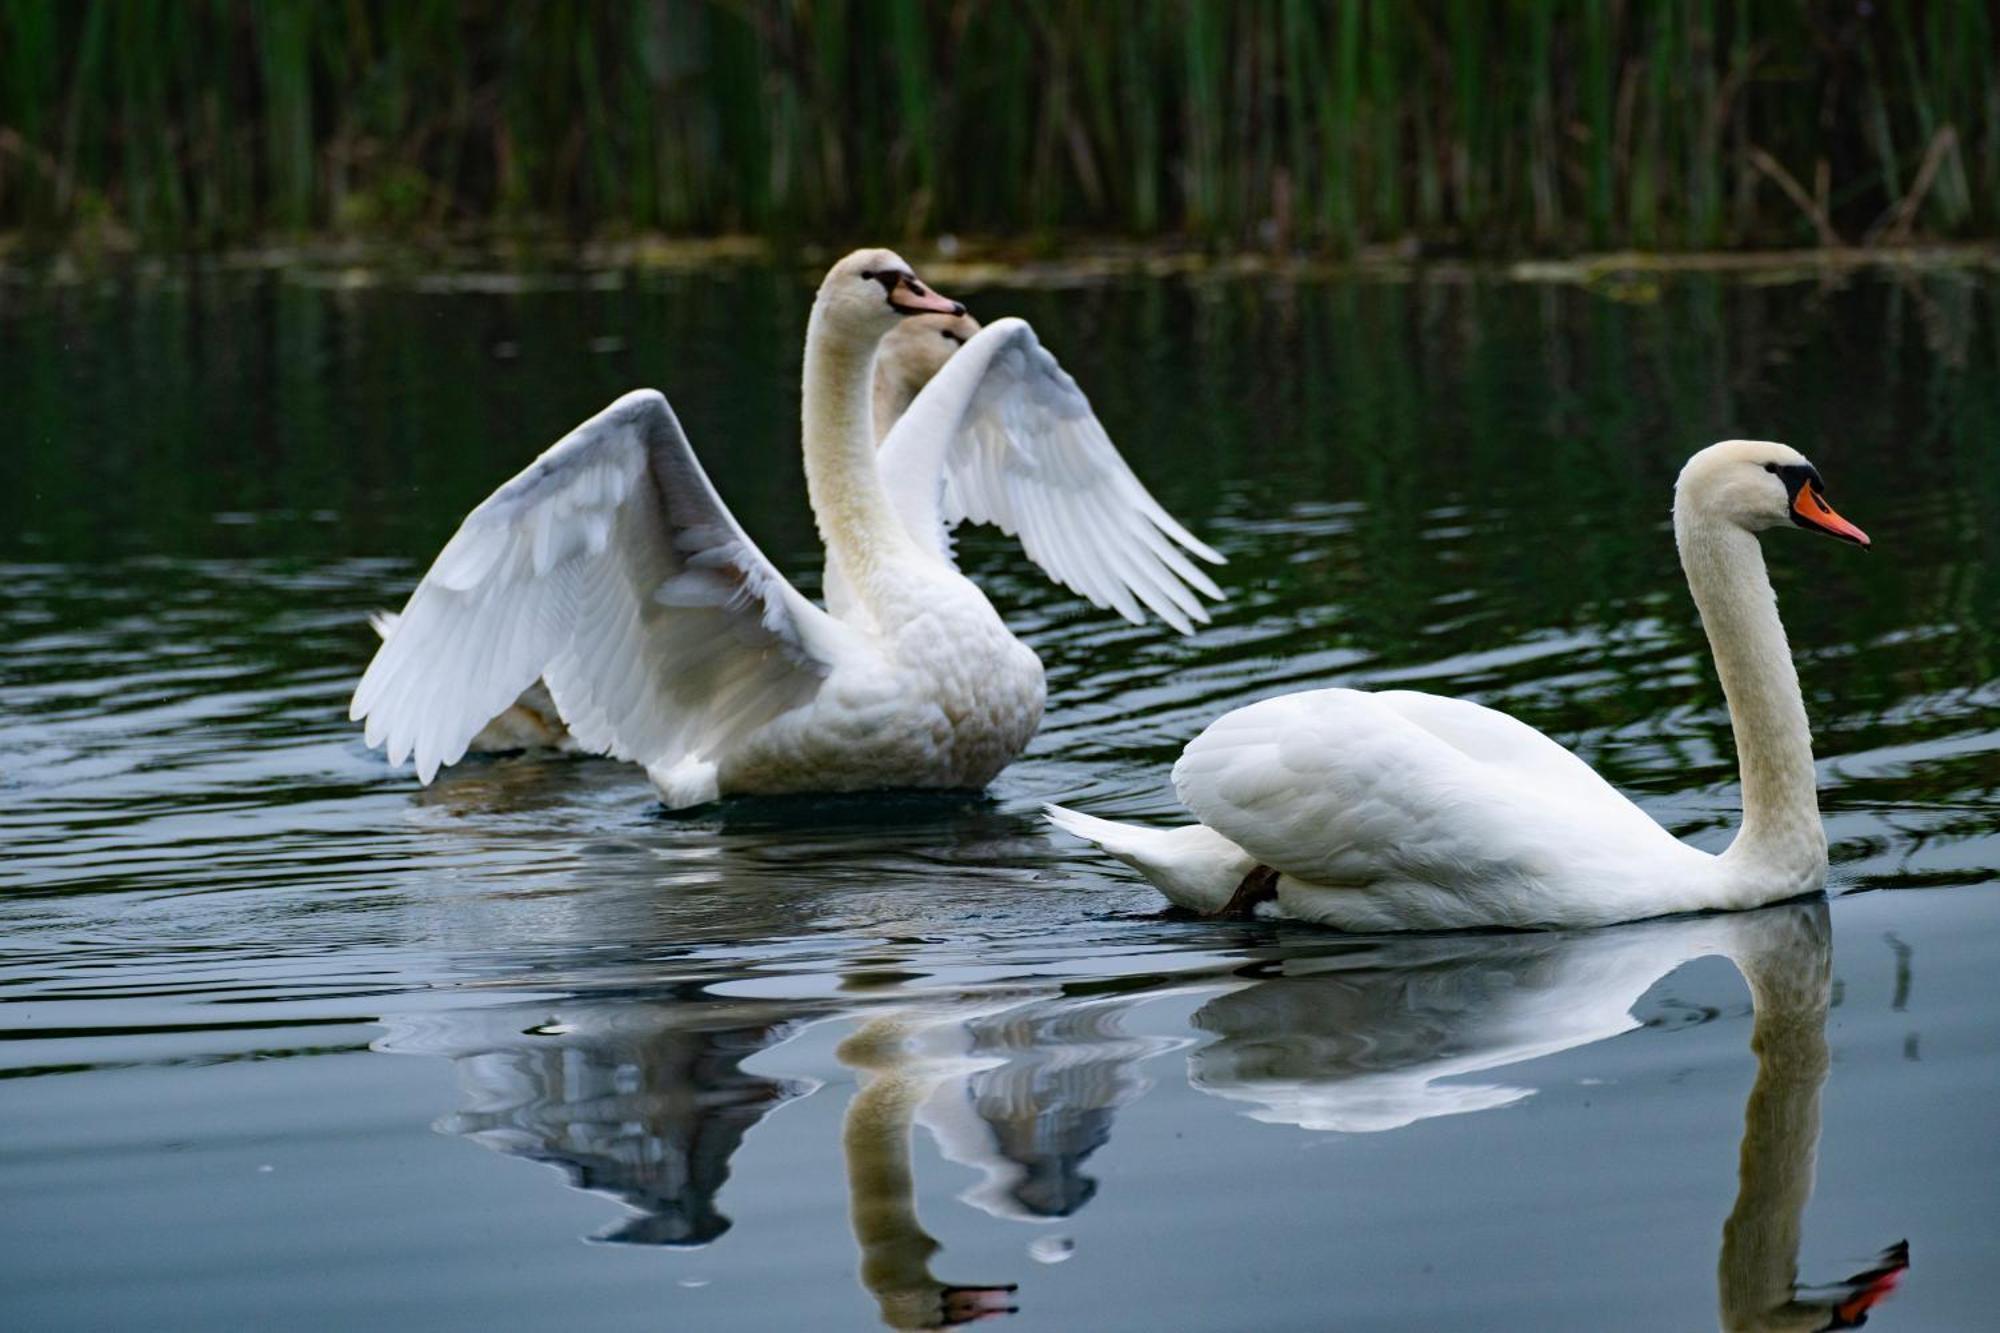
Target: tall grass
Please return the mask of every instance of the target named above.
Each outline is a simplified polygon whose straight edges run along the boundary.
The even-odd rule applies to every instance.
[[[1660,248],[1992,235],[2000,224],[2000,26],[1989,4],[1778,0],[595,0],[531,5],[490,0],[0,0],[0,227],[56,239],[82,228],[175,245],[298,232],[754,232],[796,237],[1078,230],[1336,250],[1407,239],[1474,252],[1635,244]]]

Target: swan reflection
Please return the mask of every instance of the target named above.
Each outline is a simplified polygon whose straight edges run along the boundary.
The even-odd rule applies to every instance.
[[[866,1022],[839,1049],[838,1058],[861,1078],[843,1123],[843,1145],[861,1277],[890,1329],[938,1329],[1012,1313],[1016,1284],[962,1285],[943,1282],[931,1272],[938,1244],[917,1219],[911,1149],[915,1125],[928,1129],[945,1158],[976,1169],[982,1178],[958,1197],[997,1218],[1043,1222],[1071,1215],[1094,1196],[1098,1183],[1082,1169],[1087,1158],[1109,1140],[1115,1112],[1150,1086],[1138,1069],[1144,1060],[1180,1044],[1170,1039],[1131,1036],[1120,1022],[1132,1000],[1001,996],[900,1007]]]
[[[976,1067],[961,1057],[923,1052],[923,1038],[959,1024],[949,1018],[928,1023],[912,1015],[871,1019],[839,1047],[838,1058],[865,1078],[846,1110],[842,1135],[854,1236],[861,1253],[859,1277],[877,1302],[883,1323],[893,1330],[923,1330],[955,1326],[1012,1313],[1015,1283],[968,1285],[943,1282],[930,1269],[940,1246],[917,1219],[911,1138],[917,1109],[944,1086]]]
[[[1744,1113],[1738,1194],[1722,1232],[1717,1276],[1721,1326],[1728,1330],[1811,1330],[1856,1327],[1908,1268],[1907,1250],[1894,1247],[1867,1271],[1827,1288],[1800,1287],[1796,1270],[1804,1208],[1814,1183],[1831,982],[1829,911],[1823,902],[1574,933],[1330,939],[1280,949],[1280,960],[1123,986],[1118,994],[1077,996],[1045,983],[913,996],[897,981],[804,1001],[723,999],[697,982],[395,1020],[382,1047],[448,1056],[459,1074],[465,1104],[438,1127],[504,1153],[560,1166],[576,1186],[614,1197],[635,1213],[599,1238],[640,1244],[705,1245],[730,1228],[718,1199],[750,1129],[818,1083],[745,1070],[745,1062],[826,1018],[853,1025],[835,1055],[857,1084],[839,1133],[859,1276],[888,1328],[937,1328],[999,1316],[1014,1308],[1016,1273],[957,1282],[918,1215],[913,1142],[920,1129],[975,1178],[957,1197],[997,1220],[1042,1225],[1084,1210],[1100,1187],[1090,1168],[1124,1108],[1147,1092],[1162,1054],[1186,1047],[1189,1085],[1262,1121],[1316,1131],[1390,1133],[1424,1120],[1504,1107],[1534,1095],[1533,1083],[1509,1068],[1634,1030],[1645,993],[1686,962],[1715,954],[1731,960],[1749,984],[1756,1077]],[[1146,1033],[1147,1005],[1199,1004],[1177,1035]]]
[[[1263,1121],[1351,1133],[1393,1130],[1430,1118],[1505,1106],[1531,1096],[1534,1089],[1492,1076],[1500,1069],[1620,1034],[1640,1025],[1633,1008],[1654,983],[1694,958],[1721,954],[1733,962],[1751,989],[1756,1079],[1746,1107],[1737,1196],[1723,1233],[1718,1282],[1721,1326],[1728,1330],[1821,1330],[1856,1327],[1908,1268],[1907,1246],[1892,1246],[1872,1268],[1832,1287],[1805,1291],[1796,1282],[1803,1209],[1812,1190],[1820,1124],[1820,1095],[1830,1066],[1826,1036],[1831,970],[1829,910],[1823,900],[1726,915],[1652,922],[1576,934],[1415,936],[1282,963],[1277,975],[1213,997],[1191,1019],[1216,1039],[1190,1055],[1190,1083],[1208,1093],[1251,1106],[1247,1114]]]
[[[917,1221],[911,1143],[917,1125],[931,1134],[943,1156],[979,1173],[960,1199],[999,1219],[1043,1222],[1072,1215],[1097,1192],[1084,1164],[1109,1139],[1116,1110],[1147,1091],[1139,1064],[1186,1041],[1129,1035],[1121,1026],[1131,998],[1070,999],[1041,992],[1010,992],[955,1001],[886,1005],[838,1047],[837,1057],[861,1083],[843,1122],[842,1142],[861,1277],[891,1329],[940,1328],[1010,1313],[1014,1284],[956,1285],[931,1276],[938,1244]],[[573,1186],[615,1197],[635,1214],[595,1238],[630,1244],[702,1245],[717,1239],[731,1226],[716,1201],[747,1133],[763,1119],[820,1084],[747,1072],[741,1065],[829,1014],[826,1008],[714,999],[692,985],[655,998],[569,999],[390,1019],[379,1049],[446,1056],[455,1065],[465,1105],[436,1125],[490,1149],[562,1168]]]
[[[1317,1130],[1369,1132],[1397,1129],[1422,1120],[1506,1106],[1531,1096],[1534,1089],[1491,1076],[1504,1068],[1613,1037],[1642,1025],[1633,1010],[1657,981],[1695,957],[1736,952],[1746,932],[1770,928],[1760,913],[1651,922],[1589,932],[1412,935],[1361,944],[1331,955],[1287,958],[1272,977],[1217,996],[1194,1014],[1193,1025],[1216,1038],[1190,1057],[1190,1082],[1213,1095],[1248,1104],[1255,1119]]]
[[[437,1128],[500,1152],[561,1168],[576,1188],[609,1195],[634,1213],[594,1238],[608,1242],[686,1246],[707,1244],[732,1225],[716,1204],[734,1156],[749,1130],[781,1106],[818,1088],[813,1080],[769,1078],[740,1068],[749,1057],[789,1039],[806,1019],[765,1006],[709,1000],[693,995],[643,1000],[566,1000],[550,1005],[512,1005],[393,1020],[380,1048],[447,1056],[454,1062],[465,1104],[438,1122]]]
[[[939,1051],[962,1051],[964,1063],[957,1077],[942,1078],[916,1111],[916,1120],[932,1134],[943,1157],[979,1171],[983,1177],[959,1198],[995,1217],[1027,1221],[1053,1220],[1073,1215],[1097,1193],[1098,1181],[1083,1169],[1090,1156],[1109,1141],[1116,1112],[1151,1087],[1141,1071],[1143,1061],[1186,1044],[1183,1040],[1129,1034],[1122,1021],[1133,1000],[1052,997],[1004,1005],[933,1025],[910,1048],[913,1061],[935,1060]]]
[[[1831,1065],[1826,1030],[1831,981],[1829,933],[1825,903],[1755,915],[1743,923],[1733,958],[1751,990],[1754,1012],[1751,1042],[1758,1071],[1745,1107],[1738,1194],[1725,1226],[1717,1274],[1722,1328],[1789,1333],[1859,1327],[1875,1304],[1892,1290],[1908,1266],[1908,1244],[1898,1241],[1870,1269],[1822,1290],[1802,1291],[1796,1276],[1804,1210],[1813,1187],[1821,1123],[1820,1098]]]

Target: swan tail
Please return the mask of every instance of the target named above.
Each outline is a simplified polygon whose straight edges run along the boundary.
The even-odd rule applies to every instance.
[[[1052,804],[1044,807],[1045,817],[1057,828],[1093,844],[1117,860],[1137,870],[1177,906],[1211,915],[1228,907],[1247,876],[1259,866],[1255,858],[1224,836],[1198,823],[1171,829],[1156,829],[1115,822]]]

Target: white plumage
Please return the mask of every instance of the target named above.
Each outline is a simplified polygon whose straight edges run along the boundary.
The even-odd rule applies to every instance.
[[[1319,690],[1264,700],[1223,716],[1189,744],[1173,770],[1174,789],[1200,825],[1167,831],[1131,827],[1051,806],[1051,821],[1135,867],[1178,904],[1209,913],[1238,905],[1270,871],[1277,913],[1355,930],[1586,926],[1693,910],[1749,907],[1821,889],[1828,865],[1803,702],[1754,531],[1791,522],[1866,545],[1866,537],[1824,505],[1817,472],[1796,451],[1779,444],[1731,440],[1698,453],[1681,474],[1675,509],[1676,538],[1731,709],[1743,777],[1744,824],[1729,850],[1715,856],[1679,842],[1565,748],[1517,720],[1471,702],[1406,691]]]
[[[414,757],[423,782],[462,757],[476,734],[542,677],[578,747],[672,769],[689,756],[719,752],[813,695],[843,652],[853,653],[848,631],[792,589],[740,530],[706,480],[663,396],[649,390],[628,394],[572,432],[472,512],[437,558],[356,689],[350,713],[367,721],[366,743],[386,748],[392,764]]]
[[[1092,411],[1086,397],[1024,321],[1008,317],[983,328],[936,373],[881,445],[881,471],[903,521],[912,532],[931,537],[936,554],[949,555],[945,533],[962,522],[989,523],[1020,539],[1027,554],[1056,580],[1096,605],[1142,624],[1147,609],[1185,634],[1210,617],[1196,592],[1220,599],[1223,593],[1186,553],[1217,564],[1222,558],[1170,516],[1135,477]]]
[[[1172,521],[1123,465],[1080,394],[1020,321],[1002,321],[965,347],[976,369],[924,387],[877,459],[870,403],[876,345],[907,313],[964,311],[925,289],[893,253],[864,250],[834,266],[814,303],[806,360],[804,431],[809,494],[828,552],[831,613],[798,593],[744,534],[710,484],[664,397],[648,389],[628,394],[563,438],[467,516],[399,616],[377,621],[385,640],[356,690],[349,712],[395,764],[413,758],[425,783],[479,742],[533,733],[500,725],[533,708],[539,679],[573,746],[642,764],[669,805],[692,805],[726,793],[983,786],[1027,744],[1040,720],[1044,689],[1040,661],[1007,631],[985,597],[953,567],[943,545],[941,497],[982,449],[1020,478],[1007,491],[1019,503],[1046,509],[1048,488],[1092,476],[1100,511],[1126,505],[1145,520],[1083,549],[1014,518],[1013,508],[955,511],[951,519],[988,517],[1024,534],[1032,557],[1087,596],[1140,620],[1142,602],[1185,631],[1206,612],[1152,543],[1161,531],[1206,559],[1220,559]],[[918,493],[933,496],[931,511],[907,529]],[[1174,552],[1201,591],[1220,592]],[[1039,461],[1010,465],[1009,450]]]

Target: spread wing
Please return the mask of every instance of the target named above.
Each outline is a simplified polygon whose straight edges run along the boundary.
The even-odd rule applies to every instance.
[[[541,676],[580,748],[652,765],[712,754],[815,695],[849,633],[794,590],[742,532],[707,480],[663,395],[647,390],[629,393],[564,437],[469,514],[417,588],[355,690],[349,716],[366,722],[365,740],[399,764],[414,754],[421,780],[461,758],[479,730]]]
[[[1143,624],[1145,607],[1185,634],[1210,617],[1200,595],[1222,599],[1221,589],[1188,556],[1219,565],[1223,558],[1169,515],[1131,472],[1079,389],[1024,321],[1008,318],[989,325],[967,342],[921,391],[884,441],[879,457],[880,472],[906,525],[941,556],[950,557],[946,533],[963,520],[992,524],[1019,538],[1028,555],[1053,578],[1095,604]]]
[[[1677,844],[1662,828],[1569,751],[1515,718],[1470,702],[1415,692],[1330,689],[1279,696],[1226,714],[1190,743],[1173,771],[1180,798],[1201,820],[1268,866],[1318,884],[1333,886],[1412,881],[1470,893],[1535,871],[1552,848],[1571,860],[1584,853],[1615,861],[1660,854]]]

